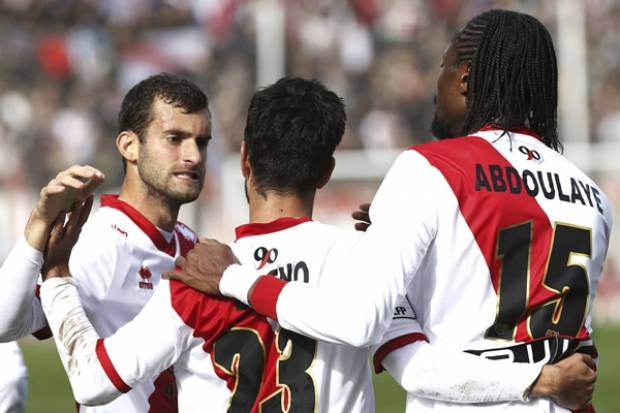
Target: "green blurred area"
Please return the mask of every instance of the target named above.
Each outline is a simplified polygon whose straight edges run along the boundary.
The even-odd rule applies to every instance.
[[[69,385],[52,342],[38,342],[28,339],[20,343],[25,357],[29,372],[29,395],[27,413],[55,413],[76,412],[70,391]],[[595,340],[600,353],[599,374],[594,400],[597,413],[611,413],[620,412],[620,326],[597,326]],[[404,412],[405,397],[404,393],[386,373],[374,377],[377,403],[377,412],[381,413]]]

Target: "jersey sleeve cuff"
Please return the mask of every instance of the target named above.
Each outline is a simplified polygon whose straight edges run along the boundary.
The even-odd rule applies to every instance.
[[[99,338],[96,343],[96,354],[99,361],[101,365],[107,376],[118,391],[122,393],[126,393],[131,390],[131,387],[125,383],[114,366],[105,347],[104,340]]]
[[[278,278],[270,276],[260,276],[254,285],[250,299],[250,304],[257,312],[274,320],[277,320],[277,313],[276,309],[278,298],[283,288],[286,286],[287,282]]]
[[[233,264],[228,266],[222,275],[219,285],[220,292],[225,296],[234,298],[248,305],[248,294],[256,280],[261,275],[257,271],[250,267],[246,267],[239,264]]]
[[[381,345],[375,353],[373,357],[373,364],[376,374],[380,373],[385,370],[382,365],[384,358],[393,351],[410,344],[420,341],[428,341],[427,337],[421,333],[410,333],[390,340]]]

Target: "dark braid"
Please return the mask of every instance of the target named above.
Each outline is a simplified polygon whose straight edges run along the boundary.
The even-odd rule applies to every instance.
[[[465,116],[462,134],[468,134],[476,131],[489,122],[506,130],[521,127],[528,127],[540,135],[548,146],[559,151],[561,147],[557,133],[557,66],[555,52],[550,34],[536,18],[520,13],[502,10],[493,10],[475,17],[457,34],[454,42],[460,63],[467,62],[471,65],[468,81],[467,110]]]

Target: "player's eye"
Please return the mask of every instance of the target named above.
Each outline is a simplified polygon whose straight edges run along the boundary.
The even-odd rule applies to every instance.
[[[167,135],[166,138],[167,141],[174,144],[179,143],[182,141],[182,137],[178,135]]]
[[[199,137],[201,138],[197,138],[196,141],[197,146],[201,149],[205,149],[207,147],[210,140],[210,136],[209,138],[205,137]]]

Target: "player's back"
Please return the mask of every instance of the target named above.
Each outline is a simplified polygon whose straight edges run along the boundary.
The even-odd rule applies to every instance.
[[[471,136],[426,144],[413,147],[410,155],[413,162],[428,163],[434,171],[438,228],[435,237],[416,277],[409,286],[408,293],[423,329],[432,344],[465,350],[491,358],[520,362],[541,362],[560,359],[561,355],[576,350],[594,352],[590,338],[589,314],[608,245],[611,219],[605,195],[595,183],[560,154],[545,146],[539,138],[529,131],[504,132],[489,127]],[[408,408],[421,410],[451,407],[410,397]],[[542,399],[527,406],[542,411],[563,411]],[[513,411],[524,405],[488,406],[491,411],[506,407]],[[467,407],[451,406],[463,410]]]
[[[279,353],[277,372],[279,383],[291,389],[293,403],[298,397],[305,409],[292,411],[344,412],[374,412],[374,400],[371,377],[368,361],[368,350],[316,341],[280,328],[275,321],[269,320],[275,328],[277,349]],[[344,250],[352,247],[359,235],[352,231],[346,231],[304,218],[283,218],[270,223],[260,224],[249,224],[236,228],[237,239],[233,245],[233,250],[243,264],[251,265],[276,277],[292,282],[301,282],[316,286],[328,287],[338,281],[326,278],[316,279],[311,278],[309,269],[320,268],[329,260],[342,254]],[[316,312],[322,311],[321,303],[316,303]]]

